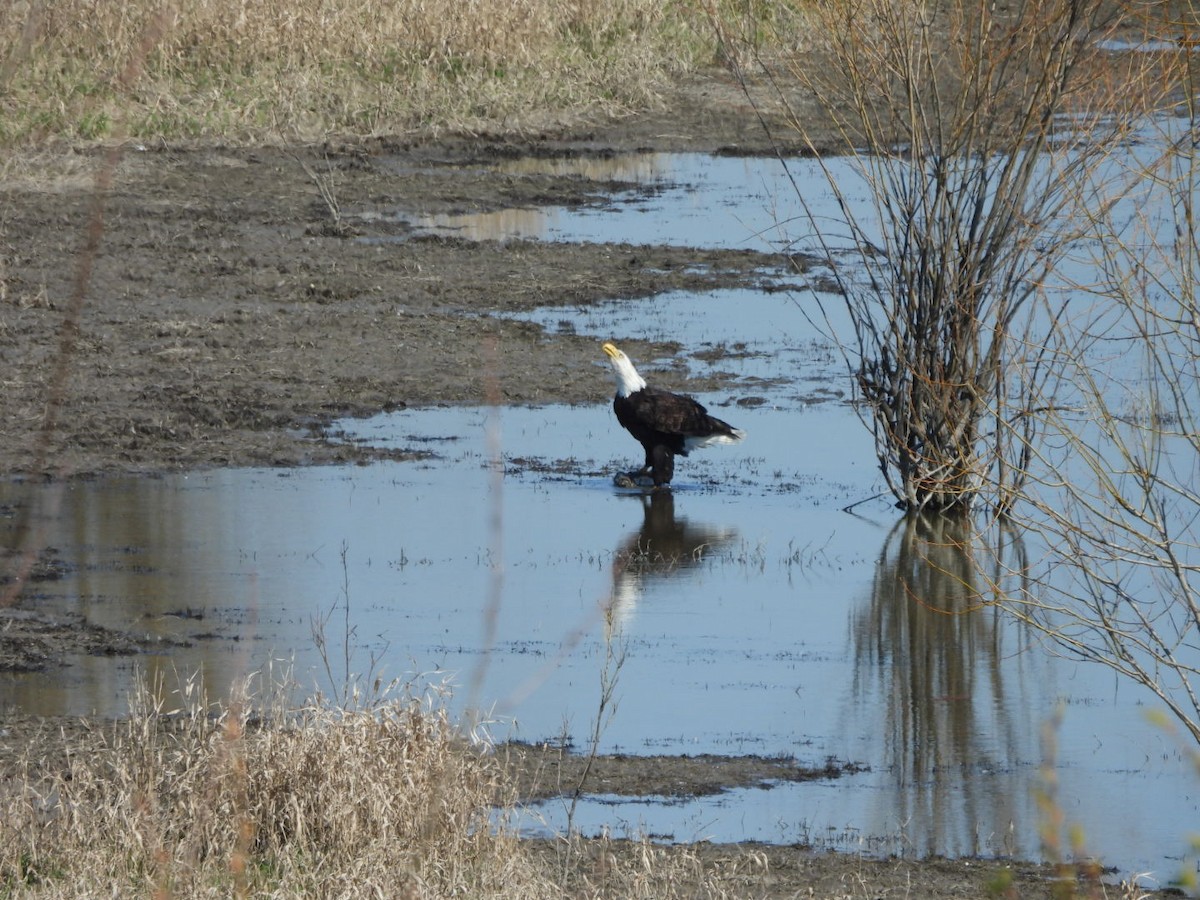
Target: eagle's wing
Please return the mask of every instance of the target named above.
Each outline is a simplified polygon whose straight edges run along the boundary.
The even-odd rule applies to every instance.
[[[640,423],[662,433],[690,437],[705,437],[713,434],[730,433],[734,430],[725,423],[709,415],[704,405],[688,396],[652,388],[647,388],[630,396],[630,410]]]

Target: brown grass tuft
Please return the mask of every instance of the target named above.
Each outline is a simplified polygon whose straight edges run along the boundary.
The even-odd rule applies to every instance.
[[[505,823],[514,819],[515,790],[498,757],[464,741],[439,702],[395,687],[366,702],[352,689],[343,708],[316,703],[290,709],[279,694],[215,706],[204,701],[193,684],[171,699],[180,707],[168,709],[161,688],[140,687],[128,718],[113,722],[28,720],[18,740],[6,732],[0,751],[0,897],[73,898],[144,896],[159,898],[226,897],[550,898],[583,897],[726,897],[729,872],[711,871],[686,848],[658,848],[648,842],[585,841],[576,834],[540,841],[523,841]]]
[[[0,895],[63,897],[152,895],[186,897],[214,894],[290,896],[501,896],[514,881],[532,896],[552,896],[552,887],[517,849],[516,837],[488,826],[489,809],[501,790],[496,762],[457,741],[444,711],[413,697],[393,696],[353,709],[274,707],[254,714],[241,702],[214,711],[192,697],[183,710],[169,711],[145,689],[128,721],[86,726],[57,740],[61,752],[46,756],[46,734],[29,744],[0,800]]]

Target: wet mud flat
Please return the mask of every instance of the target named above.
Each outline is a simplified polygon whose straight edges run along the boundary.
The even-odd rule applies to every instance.
[[[604,158],[648,148],[764,154],[774,149],[738,86],[723,73],[684,82],[661,110],[563,133],[266,147],[123,145],[107,192],[96,188],[107,158],[101,149],[48,151],[8,169],[0,185],[0,358],[5,373],[0,398],[0,477],[42,480],[258,466],[284,467],[422,459],[426,447],[383,449],[341,440],[326,428],[336,418],[438,404],[607,403],[611,387],[594,340],[504,317],[514,312],[660,294],[759,285],[764,272],[806,265],[783,254],[664,246],[476,240],[420,231],[410,223],[420,215],[610,204],[613,193],[646,191],[639,185],[577,175],[502,171],[496,163],[522,158]],[[53,547],[8,556],[0,573],[0,595],[11,598],[55,563]],[[55,667],[66,654],[44,649],[0,655],[0,669]],[[13,634],[37,627],[40,641],[83,628],[79,624],[12,620]],[[139,647],[133,635],[95,636],[93,652],[126,653]],[[678,354],[677,345],[630,340],[627,347],[641,357]],[[659,377],[665,387],[681,387],[682,378],[669,372]],[[691,380],[688,389],[703,392],[719,385]],[[10,521],[22,511],[0,509]]]
[[[409,404],[598,402],[608,395],[608,380],[596,377],[596,344],[496,316],[541,307],[760,283],[762,268],[792,265],[785,257],[747,251],[525,241],[477,241],[419,231],[411,223],[420,216],[561,207],[605,206],[618,191],[634,196],[647,187],[599,176],[500,167],[517,159],[598,159],[644,150],[767,155],[776,151],[741,87],[728,73],[714,71],[682,82],[658,110],[541,134],[337,141],[318,146],[122,145],[107,192],[97,192],[96,181],[108,158],[102,149],[45,151],[9,168],[0,182],[0,354],[6,373],[0,400],[0,475],[175,471],[216,466],[285,465],[355,461],[354,449],[322,440],[322,425],[337,416],[368,415]],[[45,430],[47,404],[55,408],[52,434]],[[770,105],[774,89],[766,85],[759,100]]]
[[[25,474],[175,471],[216,466],[291,465],[355,461],[354,450],[323,440],[322,426],[335,417],[434,403],[600,402],[609,390],[594,368],[595,343],[501,318],[496,314],[621,297],[650,297],[666,290],[700,290],[758,283],[764,266],[786,266],[790,261],[748,251],[466,240],[415,232],[403,219],[409,211],[493,209],[503,204],[603,203],[605,186],[581,189],[574,178],[555,191],[541,177],[475,176],[478,195],[470,203],[460,198],[459,174],[487,161],[491,147],[449,163],[398,163],[395,157],[325,158],[308,148],[306,166],[327,166],[339,196],[338,229],[301,162],[288,153],[248,152],[236,157],[206,151],[125,153],[103,215],[103,233],[75,332],[61,356],[92,197],[86,187],[9,190],[4,198],[10,252],[0,344],[7,370],[0,472]],[[47,398],[62,392],[53,433],[42,431]],[[54,384],[61,364],[65,385]]]
[[[793,758],[752,755],[732,756],[709,754],[687,755],[652,755],[600,754],[595,756],[546,744],[512,742],[502,745],[501,752],[517,779],[518,793],[524,802],[544,801],[554,797],[569,796],[580,786],[588,793],[624,796],[694,797],[719,793],[736,788],[767,788],[784,782],[835,778],[861,770],[858,764],[830,759],[817,766],[808,766]]]

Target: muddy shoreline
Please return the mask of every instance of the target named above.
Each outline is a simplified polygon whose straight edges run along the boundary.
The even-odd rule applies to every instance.
[[[609,391],[592,342],[497,318],[496,313],[758,283],[760,268],[788,266],[790,260],[741,251],[693,251],[686,248],[479,241],[421,232],[410,223],[421,215],[605,204],[613,191],[642,188],[609,180],[503,171],[496,164],[519,157],[602,158],[635,151],[774,152],[732,80],[717,74],[683,85],[664,110],[561,134],[332,143],[317,147],[122,146],[108,191],[97,192],[95,177],[107,164],[102,151],[62,152],[27,171],[18,165],[0,187],[3,295],[0,352],[8,376],[0,401],[0,474],[30,476],[172,471],[225,466],[345,463],[364,452],[324,440],[322,429],[332,418],[428,404],[599,402]],[[635,326],[624,337],[638,351]]]
[[[103,152],[66,150],[12,171],[0,187],[0,357],[5,373],[0,399],[0,475],[7,478],[65,478],[247,466],[289,466],[370,462],[381,452],[334,440],[326,428],[335,418],[430,404],[605,403],[611,389],[595,341],[497,317],[497,313],[760,283],[763,268],[803,270],[807,262],[770,254],[627,245],[559,245],[534,241],[480,242],[417,231],[413,215],[601,203],[622,184],[573,176],[519,175],[494,165],[517,156],[596,156],[639,151],[775,153],[754,109],[728,74],[714,71],[687,80],[655,110],[619,121],[598,121],[558,133],[335,142],[319,147],[124,146],[117,160],[111,190],[97,192],[95,174],[105,166]],[[738,896],[789,897],[812,890],[817,896],[983,896],[1002,870],[1011,873],[1022,897],[1051,896],[1050,869],[1004,862],[875,860],[781,848],[705,846],[697,849],[710,865],[753,852],[770,862],[756,878],[734,888]],[[17,670],[58,664],[71,653],[127,654],[146,649],[127,635],[101,631],[83,621],[52,621],[21,602],[3,612],[0,669]],[[715,761],[605,760],[605,790],[648,792],[668,779],[691,794],[713,784]],[[37,572],[54,578],[53,553],[34,547],[32,556],[9,553],[0,587],[13,600]],[[755,757],[723,762],[715,789],[779,777]],[[620,338],[638,358],[687,354],[685,347],[640,344],[633,324]],[[3,730],[6,741],[19,741],[26,731],[11,719]],[[785,135],[782,117],[767,110],[768,121]],[[801,112],[814,110],[810,102],[795,96]],[[831,129],[822,145],[839,146]],[[546,758],[527,763],[544,773]],[[696,392],[720,387],[690,382]]]

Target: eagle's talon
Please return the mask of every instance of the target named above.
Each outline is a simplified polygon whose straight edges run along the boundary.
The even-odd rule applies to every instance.
[[[653,478],[646,472],[638,471],[640,472],[621,472],[616,474],[613,479],[614,484],[618,487],[625,488],[655,488]]]

